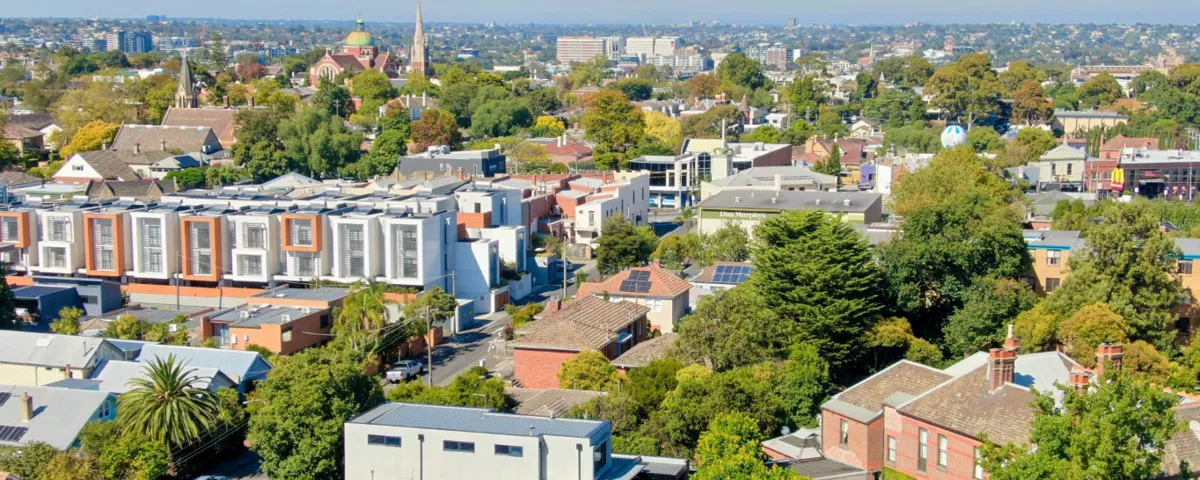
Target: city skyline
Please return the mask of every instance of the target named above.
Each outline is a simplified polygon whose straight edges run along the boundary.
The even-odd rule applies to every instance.
[[[494,3],[481,0],[459,0],[426,5],[426,22],[473,23],[668,24],[692,21],[775,25],[795,16],[803,23],[825,23],[871,25],[893,25],[913,22],[936,23],[990,23],[1014,21],[1024,23],[1151,23],[1193,24],[1200,21],[1200,12],[1182,0],[1148,0],[1134,5],[1110,0],[1083,11],[1069,7],[1051,7],[1033,0],[1017,0],[1003,4],[970,0],[947,10],[944,3],[918,0],[899,3],[882,0],[864,0],[852,13],[828,4],[798,5],[776,0],[750,0],[738,11],[722,11],[722,5],[714,1],[659,0],[650,8],[633,0],[616,0],[594,5],[567,5],[547,0],[522,0],[497,10]],[[144,18],[147,14],[181,18],[205,18],[239,20],[293,20],[308,21],[351,20],[360,13],[366,19],[385,22],[413,22],[415,10],[415,1],[358,0],[349,4],[314,2],[300,5],[273,0],[248,5],[230,0],[213,0],[203,10],[184,4],[165,5],[147,0],[134,0],[117,5],[65,0],[51,7],[45,4],[29,3],[10,6],[6,13],[9,18],[46,17],[63,19],[62,12],[73,12],[68,18]],[[1173,11],[1164,23],[1162,11]]]

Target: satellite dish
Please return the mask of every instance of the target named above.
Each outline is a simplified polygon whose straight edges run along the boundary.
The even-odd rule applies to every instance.
[[[791,433],[791,431],[789,427],[785,425],[780,430],[782,435],[787,435]]]

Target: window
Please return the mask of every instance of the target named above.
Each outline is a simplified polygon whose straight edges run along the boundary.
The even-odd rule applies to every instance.
[[[646,299],[646,305],[651,311],[656,312],[661,312],[663,305],[663,299]]]
[[[17,218],[9,217],[0,218],[0,237],[6,242],[17,242],[19,239],[19,227]]]
[[[1185,260],[1178,260],[1178,273],[1181,275],[1191,275],[1192,273],[1193,261],[1189,259]]]
[[[839,442],[841,446],[847,446],[849,438],[849,426],[847,420],[840,420],[839,428],[840,428]]]
[[[1050,293],[1057,289],[1060,284],[1060,279],[1056,278],[1046,278],[1045,283],[1045,292]]]
[[[367,435],[367,441],[368,445],[384,446],[391,447],[401,447],[401,438],[399,437],[378,435]]]
[[[189,226],[190,244],[193,251],[191,253],[191,275],[212,275],[213,261],[211,230],[211,224],[204,222],[189,222]]]
[[[281,337],[281,342],[286,343],[291,342],[293,338],[292,329],[291,327],[287,327],[282,330]]]
[[[295,260],[296,276],[307,277],[315,276],[315,257],[311,255],[296,255]]]
[[[94,265],[95,270],[111,271],[115,270],[113,225],[110,219],[92,219],[92,234]]]
[[[607,441],[596,446],[593,452],[593,472],[599,472],[607,463],[609,455]]]
[[[896,438],[892,436],[887,436],[887,454],[886,458],[888,462],[893,463],[896,461]]]
[[[240,274],[247,276],[261,276],[263,273],[263,264],[262,257],[258,255],[239,255],[240,260],[239,265],[241,271]]]
[[[71,238],[69,228],[69,223],[66,219],[60,218],[50,218],[48,221],[48,229],[49,231],[48,240],[70,242]]]
[[[312,220],[304,219],[305,220],[297,219],[290,221],[291,229],[291,242],[293,246],[313,246],[313,235]]]
[[[98,249],[95,266],[96,270],[111,271],[115,270],[115,264],[114,253],[111,247],[104,249]]]
[[[150,273],[162,273],[164,269],[163,264],[163,255],[160,249],[159,250],[151,251],[143,258],[143,271]]]
[[[918,461],[918,471],[925,472],[927,468],[928,440],[928,432],[923,428],[919,430]]]
[[[937,463],[939,467],[946,468],[948,461],[948,440],[946,436],[938,434],[938,454]]]
[[[973,479],[978,480],[982,480],[984,477],[983,473],[982,460],[982,454],[980,448],[976,447],[974,449],[974,464]]]
[[[262,224],[246,224],[243,234],[243,247],[248,248],[261,249],[265,248],[266,225]]]
[[[393,267],[398,277],[405,278],[416,278],[418,274],[417,261],[418,252],[417,237],[417,227],[414,225],[395,225],[393,228],[393,240],[395,243],[395,264]]]
[[[588,225],[594,227],[595,225],[595,212],[593,211],[589,211],[588,214]]]
[[[365,276],[364,226],[360,225],[347,225],[342,228],[343,252],[343,277],[361,277]]]
[[[55,268],[67,268],[66,252],[66,248],[62,247],[48,247],[45,249],[46,263],[46,267]]]
[[[1048,250],[1046,253],[1046,261],[1047,265],[1059,265],[1061,262],[1061,251],[1055,250]]]
[[[475,451],[475,446],[473,442],[443,441],[443,447],[444,451],[454,451],[472,453]]]
[[[1072,169],[1073,165],[1071,163],[1067,163],[1066,166],[1066,175],[1072,175],[1073,167]]]
[[[112,409],[108,400],[102,402],[99,408],[99,415],[98,415],[100,419],[107,419],[112,413]]]
[[[84,169],[83,165],[82,165],[77,164],[72,166],[72,171],[79,172],[80,172],[84,171]]]
[[[516,457],[523,457],[523,447],[517,446],[499,445],[495,445],[495,455],[500,455]]]

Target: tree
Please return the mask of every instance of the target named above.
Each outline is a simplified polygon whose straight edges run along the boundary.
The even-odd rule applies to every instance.
[[[998,75],[998,80],[1005,90],[1010,92],[1014,92],[1028,82],[1039,84],[1047,78],[1045,73],[1026,61],[1016,61],[1010,63],[1005,71]]]
[[[879,92],[879,83],[877,78],[869,72],[860,72],[855,79],[855,89],[850,93],[850,102],[862,102],[869,99],[877,97]]]
[[[352,417],[379,404],[382,399],[382,391],[377,379],[364,374],[371,361],[361,352],[336,345],[307,349],[290,356],[277,358],[270,376],[258,385],[254,401],[249,403],[250,418],[247,439],[263,460],[262,466],[264,473],[273,478],[300,478],[318,480],[342,478],[344,456],[343,437],[344,423]]]
[[[660,260],[662,266],[671,269],[681,269],[693,261],[697,264],[708,264],[703,251],[703,243],[705,238],[696,233],[687,233],[689,234],[675,235],[665,237],[659,242],[651,258]]]
[[[206,184],[205,180],[204,169],[199,167],[193,167],[169,172],[162,178],[167,181],[174,181],[180,191],[204,187]]]
[[[719,91],[721,80],[716,74],[701,74],[693,77],[687,81],[688,92],[691,97],[698,99],[707,99],[714,98]]]
[[[1034,404],[1036,412],[1030,439],[1037,449],[1029,449],[1012,445],[1000,446],[986,440],[983,449],[983,466],[994,480],[1010,480],[1036,478],[1079,480],[1106,478],[1154,478],[1161,473],[1166,441],[1181,428],[1174,415],[1173,409],[1180,397],[1138,379],[1132,375],[1109,369],[1092,391],[1081,395],[1066,386],[1058,385],[1063,397],[1059,408],[1050,394],[1037,392]]]
[[[652,98],[654,86],[653,83],[647,80],[636,78],[628,78],[617,81],[608,87],[621,91],[626,97],[633,101],[644,101]]]
[[[531,111],[537,115],[549,114],[557,111],[562,108],[562,104],[555,89],[547,87],[540,87],[532,90],[524,95],[523,100],[528,104]]]
[[[508,160],[512,162],[518,172],[526,173],[545,172],[550,168],[550,161],[551,157],[546,147],[542,144],[526,141],[516,144],[518,145],[508,154]]]
[[[740,136],[740,141],[747,143],[754,143],[758,142],[769,143],[778,143],[779,139],[779,131],[774,127],[770,125],[762,125],[747,133]]]
[[[300,171],[315,178],[335,178],[343,166],[353,163],[359,159],[362,134],[350,130],[341,119],[319,108],[304,108],[295,117],[282,121],[278,127],[278,136],[282,149],[278,152],[285,165],[294,165]]]
[[[681,123],[681,131],[683,138],[722,138],[722,126],[728,129],[741,124],[742,120],[741,114],[736,106],[730,105],[719,105],[711,108],[703,114],[684,117]]]
[[[973,280],[973,284],[963,293],[962,306],[951,315],[944,330],[946,347],[954,354],[966,356],[977,351],[984,351],[991,347],[1000,345],[1005,335],[1007,325],[1020,313],[1032,308],[1037,301],[1037,297],[1025,282],[1011,279],[987,277]]]
[[[657,236],[649,226],[636,226],[629,220],[621,216],[612,216],[602,221],[602,228],[603,234],[600,238],[596,253],[597,267],[602,275],[610,275],[626,268],[644,265],[654,252],[658,242]]]
[[[989,116],[999,111],[1000,105],[1000,97],[1003,89],[992,67],[990,59],[985,53],[963,55],[957,62],[948,64],[937,70],[925,85],[925,94],[932,95],[931,106],[942,109],[947,118],[960,118],[964,115],[968,117],[966,124],[973,125],[977,118]]]
[[[696,454],[696,466],[701,470],[724,459],[744,455],[755,457],[763,456],[758,444],[764,439],[760,437],[759,429],[754,419],[743,413],[728,413],[719,415],[710,422],[708,429],[699,439]]]
[[[1176,316],[1171,312],[1179,300],[1180,286],[1173,276],[1176,270],[1176,248],[1172,240],[1162,233],[1157,219],[1143,203],[1115,204],[1104,213],[1099,223],[1082,231],[1088,247],[1070,257],[1069,264],[1071,275],[1046,300],[1047,310],[1064,318],[1088,305],[1102,303],[1129,322],[1129,338],[1136,340],[1144,340],[1166,351],[1175,336],[1172,326]]]
[[[813,170],[822,173],[830,175],[837,175],[841,172],[842,168],[840,160],[841,158],[841,150],[839,145],[835,141],[830,149],[830,153],[824,161],[819,162],[814,166]]]
[[[403,309],[404,316],[407,320],[409,336],[420,336],[428,339],[432,338],[432,329],[443,324],[447,321],[457,317],[458,303],[454,296],[439,287],[433,287],[423,295],[405,305]],[[432,369],[432,346],[426,349],[429,369]],[[428,378],[429,385],[433,386],[431,374]]]
[[[327,78],[322,77],[316,93],[312,96],[311,103],[313,106],[329,115],[344,118],[348,118],[355,110],[353,100],[349,91],[346,87],[334,83]]]
[[[1022,120],[1024,125],[1034,126],[1044,124],[1053,114],[1053,105],[1045,97],[1045,91],[1040,83],[1032,80],[1027,80],[1012,92],[1012,118]]]
[[[396,88],[391,85],[391,81],[386,74],[378,70],[368,69],[355,75],[351,81],[354,95],[360,97],[363,101],[364,108],[369,114],[374,115],[378,107],[397,97],[399,93]]]
[[[762,88],[767,85],[769,81],[763,73],[761,65],[741,52],[735,52],[727,56],[721,62],[717,70],[717,74],[721,81],[752,90]]]
[[[924,120],[925,112],[927,107],[920,95],[910,89],[892,88],[875,97],[865,100],[862,113],[866,117],[881,123],[890,128],[897,128]],[[811,111],[818,110],[814,107]]]
[[[62,138],[73,138],[75,133],[90,122],[97,121],[119,125],[133,122],[137,119],[136,111],[128,91],[117,88],[114,84],[103,82],[89,82],[81,88],[68,90],[53,107],[56,117],[63,126]]]
[[[442,145],[454,147],[460,144],[463,138],[458,128],[457,121],[453,114],[443,110],[433,109],[428,109],[423,111],[420,119],[411,125],[412,135],[415,151],[424,152],[431,146]]]
[[[560,388],[576,390],[583,390],[604,391],[615,385],[618,380],[617,369],[609,363],[609,359],[600,352],[593,350],[586,350],[572,357],[563,363],[558,376]]]
[[[732,222],[728,222],[714,233],[703,238],[703,253],[701,257],[707,262],[721,261],[734,262],[744,262],[750,259],[752,242],[748,231],[740,225]]]
[[[995,129],[985,126],[980,126],[971,129],[968,133],[968,143],[976,153],[984,153],[993,152],[1004,148],[1006,144]]]
[[[141,340],[146,328],[148,328],[148,323],[130,314],[125,314],[119,316],[109,323],[104,333],[104,337],[131,340]]]
[[[84,313],[80,308],[68,306],[61,309],[58,314],[58,318],[50,325],[51,331],[57,334],[64,335],[78,335],[80,330],[79,327],[79,320],[83,317]]]
[[[203,170],[205,183],[208,188],[220,188],[221,186],[233,184],[241,180],[242,176],[238,169],[221,165],[209,166]]]
[[[97,466],[105,479],[129,479],[148,480],[166,477],[170,469],[172,460],[168,446],[165,442],[150,440],[137,435],[122,435],[109,439],[99,452]]]
[[[366,282],[354,286],[338,311],[332,330],[339,340],[347,343],[350,348],[370,353],[378,352],[378,345],[374,345],[387,323],[389,302],[386,298],[386,285],[375,282]]]
[[[557,118],[552,116],[543,115],[537,117],[534,122],[533,126],[530,131],[530,134],[535,137],[559,137],[564,133],[565,127],[562,121]]]
[[[1088,368],[1096,366],[1095,352],[1099,345],[1106,342],[1115,342],[1122,343],[1127,341],[1129,326],[1125,319],[1102,303],[1084,307],[1060,322],[1057,337],[1065,348],[1066,353]]]
[[[660,112],[654,111],[643,112],[645,127],[645,134],[662,144],[671,147],[674,152],[682,142],[682,134],[680,122]]]
[[[488,102],[479,107],[471,117],[471,134],[476,137],[496,137],[513,135],[521,128],[529,127],[532,122],[532,117],[528,109],[523,105],[517,102],[496,100]]]
[[[1079,106],[1082,108],[1090,108],[1110,105],[1123,96],[1121,87],[1117,80],[1111,74],[1104,72],[1090,79],[1080,86],[1076,92],[1079,100]]]
[[[33,442],[19,448],[9,447],[0,447],[0,470],[16,475],[23,479],[39,479],[45,465],[60,452],[56,448],[48,444],[39,442]]]
[[[754,233],[758,241],[753,250],[754,273],[747,282],[762,295],[766,307],[777,312],[793,334],[790,338],[792,343],[810,343],[816,346],[835,372],[842,373],[851,368],[861,351],[864,334],[871,328],[883,306],[876,287],[880,279],[866,240],[850,226],[838,218],[819,211],[786,211],[759,224]]]
[[[743,285],[702,298],[694,311],[680,321],[676,328],[678,336],[675,351],[680,359],[687,362],[701,364],[714,371],[721,372],[780,357],[787,346],[792,333],[776,311],[762,307],[767,300],[754,289]]]
[[[505,390],[505,382],[499,377],[490,377],[486,369],[481,367],[473,367],[467,371],[455,377],[449,386],[441,387],[433,387],[417,382],[404,383],[387,392],[386,396],[389,401],[438,405],[470,406],[505,411],[511,410],[517,403]]]
[[[98,150],[107,144],[111,144],[120,128],[119,124],[100,121],[92,121],[80,128],[66,145],[60,149],[61,158],[69,159],[76,153]]]
[[[197,439],[211,427],[217,410],[212,394],[207,389],[199,387],[202,381],[195,371],[184,366],[182,362],[172,355],[164,359],[152,360],[145,368],[145,376],[134,378],[129,381],[131,389],[119,397],[119,405],[124,433],[136,435],[175,446],[180,446]]]
[[[615,90],[604,90],[591,96],[583,118],[583,125],[588,139],[597,143],[597,152],[608,152],[616,154],[624,154],[628,148],[637,144],[643,137],[645,126],[641,111],[634,106],[622,92]]]

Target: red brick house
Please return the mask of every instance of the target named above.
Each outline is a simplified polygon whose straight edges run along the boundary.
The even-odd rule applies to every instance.
[[[512,344],[514,355],[514,377],[521,387],[542,389],[559,387],[558,375],[564,362],[585,350],[598,350],[611,361],[647,338],[648,331],[647,308],[628,301],[610,302],[597,297],[585,297],[560,308],[559,300],[552,300],[544,311]]]
[[[1102,344],[1096,352],[1099,367],[1094,370],[1085,368],[1063,353],[1056,351],[1017,355],[1021,343],[1010,335],[1003,347],[976,353],[942,370],[903,360],[832,397],[821,408],[821,440],[823,460],[832,460],[870,473],[890,468],[919,479],[983,480],[987,475],[979,464],[981,434],[1000,444],[1028,445],[1035,414],[1033,389],[1050,394],[1058,402],[1063,395],[1057,384],[1085,391],[1108,368],[1120,368],[1124,348],[1118,344]],[[1163,461],[1165,475],[1177,475],[1181,459],[1193,464],[1200,455],[1200,434],[1190,429],[1176,435],[1168,442]],[[1177,409],[1177,418],[1185,420],[1200,419],[1200,403],[1187,398]]]

